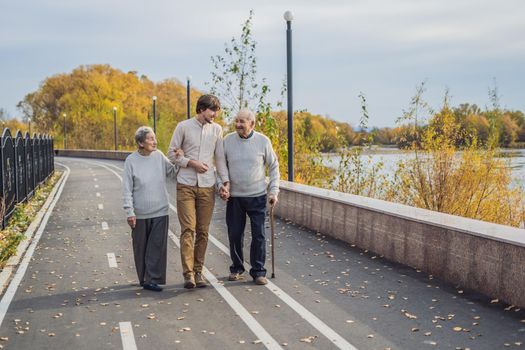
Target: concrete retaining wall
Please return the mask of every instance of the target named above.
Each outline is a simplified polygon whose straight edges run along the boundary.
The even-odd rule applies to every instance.
[[[120,160],[124,160],[132,152],[126,151],[120,151],[98,150],[89,150],[55,149],[55,156],[71,157],[94,158],[105,159]]]
[[[282,181],[279,202],[276,208],[276,214],[306,227],[379,254],[390,260],[419,269],[456,285],[472,289],[515,305],[525,307],[525,230],[504,226],[378,200]]]

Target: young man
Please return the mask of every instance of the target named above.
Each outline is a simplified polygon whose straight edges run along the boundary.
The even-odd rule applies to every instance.
[[[196,287],[206,287],[207,283],[202,274],[208,238],[208,230],[212,215],[215,201],[215,181],[214,164],[224,189],[229,189],[229,179],[223,149],[223,134],[221,126],[213,122],[220,110],[220,103],[216,96],[210,95],[203,95],[198,100],[196,108],[197,115],[193,118],[179,122],[173,134],[167,155],[170,160],[180,167],[177,177],[177,208],[181,231],[180,243],[181,249],[181,257],[184,279],[184,287],[190,289]],[[176,150],[183,150],[184,156],[177,156]]]
[[[264,135],[254,131],[255,121],[255,114],[248,110],[242,110],[236,115],[235,122],[236,132],[226,135],[224,142],[224,150],[230,176],[230,190],[224,185],[220,191],[222,199],[228,199],[226,217],[232,263],[230,267],[229,281],[236,281],[244,271],[243,259],[243,240],[247,214],[250,219],[252,239],[250,250],[250,260],[251,268],[249,272],[255,283],[259,285],[267,284],[265,264],[266,254],[266,246],[264,222],[265,218],[266,200],[273,206],[277,203],[279,188],[279,164],[269,139]],[[266,183],[266,171],[268,167],[270,181],[268,187]]]

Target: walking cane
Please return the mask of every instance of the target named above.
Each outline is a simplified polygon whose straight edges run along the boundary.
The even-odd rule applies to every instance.
[[[274,208],[274,204],[272,204],[270,208],[270,215],[271,231],[271,235],[272,255],[272,273],[271,278],[275,278],[275,235],[274,216],[273,212]]]

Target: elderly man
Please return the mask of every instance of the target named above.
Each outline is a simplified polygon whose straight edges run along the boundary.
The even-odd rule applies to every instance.
[[[215,200],[215,165],[222,182],[223,188],[228,189],[228,174],[223,149],[223,134],[221,126],[213,122],[220,111],[220,103],[217,97],[210,95],[203,95],[198,99],[196,109],[197,115],[193,118],[178,123],[172,137],[168,152],[168,159],[181,167],[177,176],[177,209],[181,230],[180,244],[181,248],[181,258],[184,280],[184,287],[188,289],[206,287],[207,283],[202,274],[208,239],[208,231],[212,216]],[[178,150],[183,152],[184,156],[178,156]]]
[[[255,122],[255,114],[249,110],[240,110],[235,119],[235,125],[236,131],[226,136],[224,140],[224,151],[230,177],[230,190],[225,186],[221,187],[220,193],[222,199],[228,199],[227,206],[226,218],[232,263],[230,270],[229,281],[235,281],[241,278],[241,274],[245,271],[243,263],[243,241],[247,214],[250,219],[252,239],[250,250],[250,260],[251,268],[249,272],[255,283],[259,285],[267,284],[265,264],[266,254],[266,245],[264,224],[266,204],[267,199],[271,206],[276,205],[279,189],[279,166],[277,158],[268,137],[254,130]],[[269,185],[266,184],[266,168],[269,168]]]

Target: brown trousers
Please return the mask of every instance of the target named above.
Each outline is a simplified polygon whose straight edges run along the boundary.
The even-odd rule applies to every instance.
[[[181,227],[180,245],[181,247],[181,260],[184,277],[188,277],[197,273],[201,273],[203,268],[208,239],[208,231],[212,216],[215,202],[215,192],[214,187],[200,187],[177,184],[177,206],[178,216]]]

